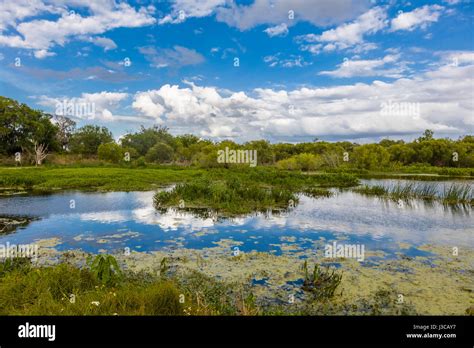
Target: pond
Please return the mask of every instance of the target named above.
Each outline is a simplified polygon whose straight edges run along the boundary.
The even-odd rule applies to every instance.
[[[298,204],[291,209],[226,218],[201,212],[171,209],[161,212],[153,206],[153,192],[63,192],[46,195],[16,195],[0,197],[0,245],[33,245],[39,257],[34,261],[44,265],[67,261],[82,266],[89,253],[112,253],[123,269],[161,274],[160,268],[163,260],[176,272],[197,272],[226,283],[250,286],[260,306],[277,305],[292,313],[311,303],[303,288],[306,263],[309,268],[319,265],[329,267],[343,275],[331,310],[336,314],[352,313],[359,314],[373,313],[374,308],[383,308],[385,314],[395,314],[464,315],[474,300],[474,225],[472,206],[446,206],[436,201],[409,200],[401,202],[360,194],[349,189],[332,189],[333,196],[316,198],[300,195]],[[391,186],[406,182],[398,179],[364,179],[361,184]],[[438,191],[453,181],[435,181]],[[397,302],[401,295],[404,300],[403,305]],[[473,186],[470,180],[461,182]]]
[[[236,245],[241,252],[260,251],[278,255],[282,253],[297,253],[302,250],[321,254],[325,244],[335,241],[364,245],[368,257],[364,260],[370,264],[370,259],[380,257],[379,252],[386,258],[394,258],[401,253],[410,257],[430,254],[417,246],[428,244],[474,248],[474,226],[471,207],[447,207],[435,202],[412,201],[401,205],[395,202],[374,197],[369,197],[347,190],[334,190],[334,196],[327,198],[312,198],[301,195],[299,204],[289,211],[250,215],[228,219],[204,218],[191,212],[172,210],[160,214],[153,206],[153,192],[108,192],[104,193],[64,192],[49,195],[31,196],[9,196],[0,199],[0,216],[28,216],[34,218],[29,224],[19,225],[14,233],[0,235],[0,243],[27,244],[39,239],[58,238],[57,250],[81,249],[87,252],[116,252],[125,248],[142,252],[174,250],[178,248],[201,249],[214,247],[222,240],[230,240],[229,253],[234,252]],[[404,180],[373,180],[362,180],[367,185],[392,185]],[[443,183],[437,182],[442,188]]]

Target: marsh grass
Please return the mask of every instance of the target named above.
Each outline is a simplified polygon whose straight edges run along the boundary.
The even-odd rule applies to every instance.
[[[438,186],[436,183],[421,183],[407,182],[409,183],[399,184],[390,187],[379,185],[370,186],[366,185],[353,189],[353,191],[366,195],[373,195],[378,196],[396,201],[408,201],[412,199],[420,199],[426,201],[438,201],[446,205],[469,204],[473,204],[473,192],[472,187],[468,184],[451,183],[450,185],[444,185],[441,193]]]
[[[0,315],[254,315],[258,313],[255,304],[255,298],[248,288],[241,284],[226,284],[194,271],[171,277],[156,276],[150,273],[129,273],[120,271],[124,274],[114,282],[107,281],[95,270],[88,268],[79,268],[68,263],[45,267],[34,267],[27,258],[15,258],[0,262]],[[97,264],[114,269],[116,261],[111,261],[112,256],[108,255],[102,258],[94,258]],[[160,270],[167,270],[166,261],[160,264]]]
[[[288,208],[290,204],[296,204],[298,200],[297,193],[305,193],[314,197],[328,196],[332,195],[327,187],[345,187],[357,185],[358,181],[354,176],[344,173],[311,175],[277,170],[273,168],[253,168],[251,169],[222,169],[208,170],[199,178],[182,183],[178,183],[171,191],[158,192],[154,197],[155,207],[160,210],[174,208],[185,210],[194,209],[210,209],[222,215],[235,215],[253,212],[266,212],[270,210],[283,210]]]
[[[303,265],[304,279],[302,289],[307,292],[311,293],[316,299],[329,299],[333,297],[337,288],[340,284],[342,280],[342,272],[339,272],[334,269],[329,271],[329,268],[323,269],[316,264],[311,274],[308,269],[307,261],[305,261]]]
[[[307,196],[315,198],[324,197],[328,198],[332,196],[333,196],[333,192],[330,190],[326,188],[315,187],[311,187],[303,190],[303,194],[307,195]]]
[[[444,204],[460,204],[458,203],[467,204],[473,204],[474,196],[473,191],[471,186],[467,184],[457,185],[459,184],[452,184],[449,186],[445,185],[440,198]]]
[[[297,190],[307,186],[330,187],[348,187],[357,185],[358,181],[355,176],[343,173],[310,175],[283,171],[267,167],[224,169],[220,168],[216,169],[170,168],[131,168],[109,167],[76,167],[50,168],[46,167],[38,168],[26,167],[28,168],[0,168],[0,189],[7,190],[38,192],[48,192],[71,189],[86,190],[121,191],[138,191],[155,189],[161,186],[192,181],[196,179],[207,179],[211,181],[230,181],[239,180],[264,185],[271,187],[277,186],[289,190]]]
[[[235,179],[232,181],[212,181],[208,179],[203,179],[176,185],[173,190],[158,192],[154,197],[154,204],[158,209],[166,207],[193,208],[209,208],[221,213],[232,214],[241,214],[256,211],[265,211],[269,209],[287,208],[290,201],[297,202],[297,196],[291,192],[283,188],[263,187],[252,182],[244,182],[240,179]]]

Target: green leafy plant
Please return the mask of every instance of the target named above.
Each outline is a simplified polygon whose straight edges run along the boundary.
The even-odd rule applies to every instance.
[[[93,260],[90,256],[87,261],[87,262],[93,275],[104,285],[115,285],[122,276],[121,270],[116,260],[113,256],[109,255],[105,255],[97,255]]]
[[[167,274],[169,268],[167,258],[165,257],[161,260],[160,265],[160,277],[162,278],[166,278],[166,274]]]

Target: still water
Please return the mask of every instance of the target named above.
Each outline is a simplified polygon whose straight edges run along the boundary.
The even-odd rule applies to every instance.
[[[280,213],[255,214],[229,219],[202,218],[190,212],[171,210],[161,214],[153,206],[153,192],[120,192],[98,193],[68,192],[39,196],[13,196],[0,198],[0,216],[28,216],[36,218],[28,224],[9,234],[0,234],[0,243],[30,244],[37,240],[56,237],[60,239],[57,250],[81,249],[87,252],[114,252],[127,247],[135,251],[171,250],[178,248],[200,249],[213,247],[222,239],[238,242],[240,250],[270,252],[277,255],[283,252],[296,252],[303,249],[318,249],[318,242],[340,241],[365,245],[366,251],[383,251],[384,258],[394,258],[399,253],[410,256],[429,256],[429,252],[417,249],[419,245],[430,244],[474,248],[474,227],[473,211],[471,207],[452,209],[437,203],[425,203],[421,201],[400,204],[375,197],[367,197],[347,190],[343,191],[334,190],[334,195],[329,198],[312,198],[301,195],[299,204],[289,211]],[[364,180],[364,184],[376,184],[391,185],[402,180]]]

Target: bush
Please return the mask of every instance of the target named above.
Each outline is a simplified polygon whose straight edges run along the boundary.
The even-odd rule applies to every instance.
[[[112,142],[112,143],[101,144],[98,148],[98,155],[99,159],[107,161],[114,163],[119,163],[124,157],[124,149],[122,149],[122,147],[117,144]]]
[[[321,167],[323,163],[322,159],[318,156],[312,154],[306,153],[302,153],[291,157],[277,162],[277,166],[279,169],[292,170],[297,170],[310,171],[315,170]]]
[[[163,163],[172,161],[174,153],[174,151],[172,147],[164,143],[160,142],[155,145],[151,148],[150,148],[145,157],[145,160],[148,162]]]

